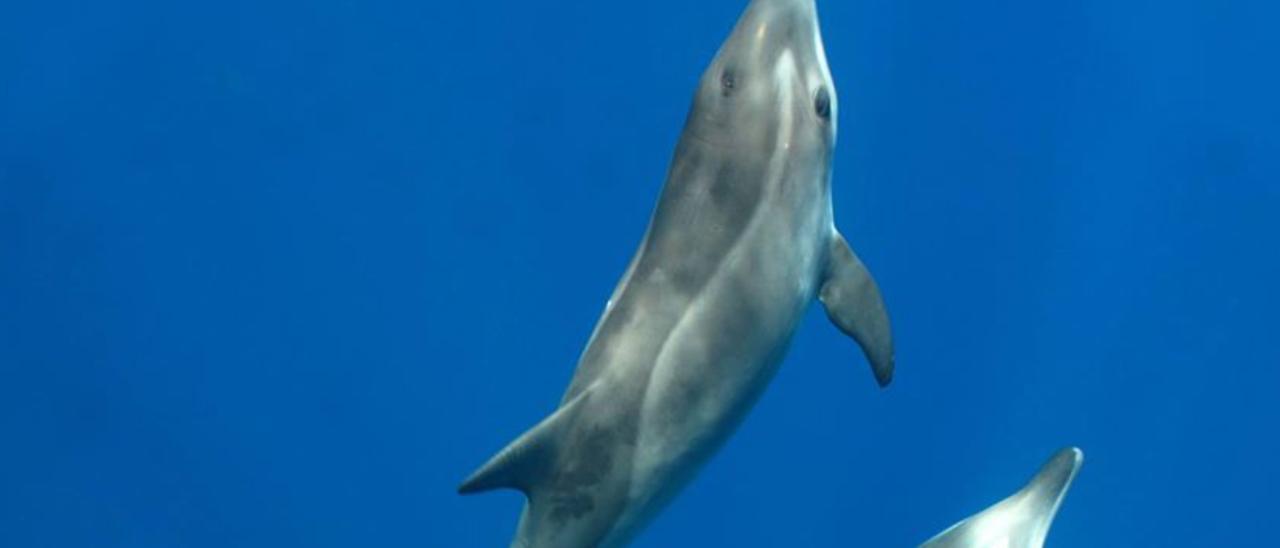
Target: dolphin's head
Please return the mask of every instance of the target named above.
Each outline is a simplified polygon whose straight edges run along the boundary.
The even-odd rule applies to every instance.
[[[1056,453],[1020,491],[983,511],[956,524],[922,544],[922,548],[966,548],[980,546],[1011,546],[1033,548],[1042,547],[1051,525],[1067,491],[1083,463],[1083,453],[1079,448],[1067,447]]]
[[[746,148],[770,155],[779,149],[788,149],[794,154],[816,154],[826,161],[835,142],[837,100],[823,48],[814,0],[752,0],[701,79],[687,127],[696,137],[715,145]]]

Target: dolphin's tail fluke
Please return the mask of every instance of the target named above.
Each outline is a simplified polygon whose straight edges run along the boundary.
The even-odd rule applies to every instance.
[[[528,495],[548,468],[555,457],[557,447],[565,431],[572,426],[579,411],[583,406],[591,391],[587,389],[500,451],[462,483],[458,488],[459,494],[470,494],[504,488],[518,489]]]

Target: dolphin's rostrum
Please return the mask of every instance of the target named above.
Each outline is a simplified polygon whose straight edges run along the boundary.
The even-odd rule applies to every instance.
[[[837,102],[820,36],[814,0],[752,0],[701,79],[661,195],[640,248],[605,308],[558,409],[491,459],[460,486],[462,494],[509,487],[523,491],[528,499],[512,546],[535,548],[624,545],[661,509],[727,439],[772,379],[807,305],[819,297],[832,321],[860,344],[880,385],[888,385],[893,373],[893,348],[889,323],[877,285],[834,226],[830,193],[831,153],[836,140]]]
[[[1083,462],[1083,454],[1079,448],[1069,447],[1058,451],[1022,489],[991,507],[956,524],[924,543],[920,548],[1041,548],[1060,505]]]

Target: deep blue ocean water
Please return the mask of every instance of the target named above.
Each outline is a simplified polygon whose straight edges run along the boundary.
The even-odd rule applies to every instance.
[[[699,75],[745,4],[744,0],[613,2],[171,2],[16,2],[0,4],[0,547],[503,546],[513,531],[521,500],[514,491],[461,498],[453,490],[468,472],[555,407],[600,310],[642,236]],[[1079,445],[1087,460],[1050,533],[1049,546],[1255,546],[1273,544],[1279,427],[1280,189],[1280,7],[1260,0],[1026,2],[899,0],[820,0],[819,9],[841,114],[834,183],[836,221],[880,282],[894,322],[899,366],[893,386],[879,391],[857,349],[814,308],[801,327],[778,377],[736,436],[640,539],[636,546],[911,546],[1015,490],[1057,447]]]

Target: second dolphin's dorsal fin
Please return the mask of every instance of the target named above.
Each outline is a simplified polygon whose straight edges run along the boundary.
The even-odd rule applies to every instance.
[[[555,456],[558,445],[564,437],[564,432],[571,428],[578,414],[592,390],[587,388],[534,427],[523,434],[495,455],[460,485],[457,491],[461,494],[469,494],[504,488],[518,489],[528,495],[545,473]]]
[[[954,525],[923,544],[921,548],[1042,548],[1046,536],[1058,509],[1083,461],[1083,454],[1078,448],[1071,447],[1059,450],[1021,490],[989,508]]]
[[[841,331],[855,339],[863,351],[880,386],[887,386],[892,379],[894,368],[894,351],[889,319],[878,286],[865,267],[840,234],[836,233],[832,239],[828,255],[828,266],[819,297],[830,319]]]

